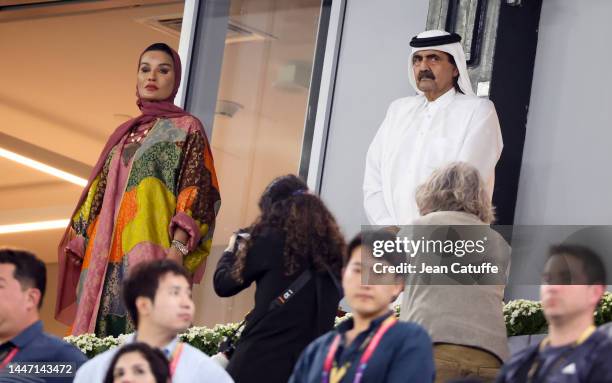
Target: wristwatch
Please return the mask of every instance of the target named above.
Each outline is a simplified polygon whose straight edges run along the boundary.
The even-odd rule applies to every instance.
[[[171,246],[178,250],[183,256],[186,256],[189,252],[188,248],[185,244],[178,240],[174,239],[171,243]]]

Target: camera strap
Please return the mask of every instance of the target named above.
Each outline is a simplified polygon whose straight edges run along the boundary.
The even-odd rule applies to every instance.
[[[289,300],[297,294],[308,282],[312,277],[312,270],[307,269],[299,275],[281,294],[271,301],[266,312],[259,316],[258,318],[249,320],[249,321],[245,318],[232,333],[232,337],[245,328],[247,323],[251,323],[251,329],[269,313],[285,304]],[[248,317],[252,312],[252,311],[246,316]]]
[[[312,277],[312,273],[309,268],[305,270],[305,271],[301,273],[299,277],[293,281],[287,289],[280,295],[271,302],[268,308],[267,313],[273,310],[276,308],[280,307],[293,297],[298,292],[303,288]]]

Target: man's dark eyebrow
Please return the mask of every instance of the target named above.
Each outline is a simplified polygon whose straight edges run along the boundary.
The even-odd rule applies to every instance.
[[[167,287],[170,289],[179,289],[177,290],[184,289],[182,288],[184,287],[179,284],[173,284]],[[189,286],[186,287],[186,288],[191,291],[191,287]]]
[[[441,56],[435,53],[430,53],[432,54],[428,54],[426,57],[429,59],[430,58],[440,58]]]

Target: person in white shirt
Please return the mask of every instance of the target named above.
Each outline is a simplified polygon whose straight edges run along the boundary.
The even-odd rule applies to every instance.
[[[132,269],[123,286],[123,296],[128,313],[135,323],[137,331],[128,336],[125,343],[141,342],[161,350],[168,359],[172,383],[189,383],[199,381],[205,381],[219,383],[233,383],[233,380],[225,370],[199,350],[179,340],[177,335],[186,330],[192,323],[195,307],[192,299],[188,273],[182,266],[169,259],[142,263]],[[103,383],[114,356],[120,348],[113,348],[93,358],[77,370],[74,383]]]
[[[415,188],[425,181],[434,170],[456,161],[466,162],[477,168],[486,184],[487,193],[492,197],[495,167],[503,147],[500,126],[493,102],[476,97],[472,89],[468,74],[466,62],[459,35],[437,30],[421,32],[411,40],[410,71],[409,80],[417,92],[416,96],[401,98],[392,102],[383,121],[370,146],[367,155],[363,187],[364,195],[364,206],[369,222],[374,225],[398,226],[411,224],[420,215],[415,200]]]

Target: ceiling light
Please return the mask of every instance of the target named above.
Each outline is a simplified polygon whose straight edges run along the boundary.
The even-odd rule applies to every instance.
[[[85,179],[37,161],[2,148],[0,148],[0,156],[37,170],[62,179],[64,180],[83,187],[86,186],[88,181]]]
[[[53,229],[66,228],[69,223],[69,219],[62,219],[58,220],[41,221],[26,223],[14,224],[0,225],[0,234],[4,234],[24,232],[33,231],[48,230]]]

